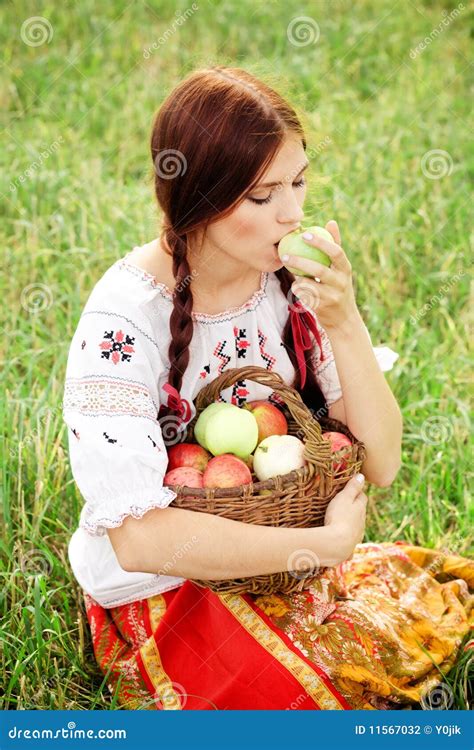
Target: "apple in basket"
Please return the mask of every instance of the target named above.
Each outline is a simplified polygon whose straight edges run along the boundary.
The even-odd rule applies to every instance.
[[[195,439],[203,448],[207,450],[207,446],[205,440],[205,433],[209,419],[214,415],[218,413],[222,410],[228,408],[233,405],[226,402],[214,402],[205,408],[200,414],[194,426],[194,435]]]
[[[194,433],[197,441],[215,456],[231,453],[241,458],[245,458],[252,453],[258,443],[258,427],[256,419],[250,411],[238,407],[232,404],[221,405],[217,404],[211,404],[199,416],[195,426]],[[200,419],[204,424],[203,428],[199,423]],[[212,409],[211,415],[205,413]]]
[[[258,443],[272,435],[285,435],[288,431],[288,424],[283,412],[267,400],[256,400],[258,401],[249,402],[242,407],[252,412],[257,422],[258,428]]]
[[[203,486],[208,487],[221,488],[236,487],[243,484],[248,484],[252,482],[252,476],[249,468],[244,461],[232,454],[223,454],[211,459],[208,464],[203,476]]]
[[[204,471],[211,456],[203,447],[194,443],[179,443],[168,448],[168,463],[167,470],[168,472],[179,467],[188,467],[196,469],[201,472]]]
[[[345,459],[350,457],[352,450],[352,441],[345,435],[335,431],[322,432],[322,437],[329,441],[331,445],[331,450],[334,455],[333,459],[333,472],[345,471],[347,464]]]
[[[279,475],[284,475],[292,471],[300,468],[304,466],[306,462],[304,456],[305,446],[303,442],[294,436],[288,435],[274,435],[266,438],[260,443],[254,453],[253,467],[255,475],[261,482]]]
[[[163,485],[166,486],[180,485],[190,487],[199,488],[203,488],[203,472],[197,470],[191,467],[178,467],[166,473],[163,480]]]
[[[283,237],[278,246],[278,252],[280,259],[285,254],[307,258],[328,267],[331,265],[331,260],[327,254],[321,250],[309,244],[300,236],[305,232],[310,232],[334,243],[334,239],[328,230],[319,226],[310,226],[310,227],[289,233]],[[286,266],[289,271],[295,275],[302,276],[309,276],[309,274],[290,266]]]

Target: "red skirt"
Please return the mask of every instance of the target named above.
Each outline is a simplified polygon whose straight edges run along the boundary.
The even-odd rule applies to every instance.
[[[327,710],[411,708],[422,702],[440,681],[440,670],[444,673],[454,665],[464,636],[473,626],[474,562],[444,551],[431,550],[402,543],[359,544],[352,558],[339,566],[323,570],[315,584],[301,593],[262,595],[217,594],[187,581],[177,589],[107,610],[83,592],[96,660],[119,706],[126,709],[204,710]],[[451,708],[453,697],[446,691],[444,708]]]

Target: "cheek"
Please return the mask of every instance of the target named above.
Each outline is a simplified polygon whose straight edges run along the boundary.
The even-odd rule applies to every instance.
[[[260,206],[252,204],[243,205],[224,221],[220,223],[219,232],[220,244],[230,250],[240,243],[246,244],[249,240],[257,240],[265,234],[265,217],[269,207],[267,206]]]

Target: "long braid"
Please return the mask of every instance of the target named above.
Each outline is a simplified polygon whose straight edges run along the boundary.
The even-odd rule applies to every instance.
[[[326,400],[316,379],[313,361],[311,357],[312,351],[308,356],[305,352],[306,372],[306,381],[303,390],[301,390],[301,376],[297,361],[290,317],[289,315],[282,334],[282,340],[288,355],[295,369],[295,377],[292,385],[300,394],[305,404],[314,411],[317,418],[327,416],[328,408]],[[291,290],[294,280],[294,275],[284,267],[275,272],[276,275],[280,282],[280,288],[288,301],[291,306],[298,300]]]
[[[170,317],[170,331],[171,337],[168,352],[170,367],[167,384],[179,394],[181,389],[183,377],[189,364],[189,348],[193,335],[194,324],[192,316],[193,302],[193,297],[190,284],[191,272],[187,257],[187,246],[186,235],[181,235],[168,226],[165,230],[165,240],[172,253],[172,264],[175,287],[173,293],[173,307]],[[171,414],[175,414],[178,410],[172,406],[162,404],[159,413],[160,421]]]

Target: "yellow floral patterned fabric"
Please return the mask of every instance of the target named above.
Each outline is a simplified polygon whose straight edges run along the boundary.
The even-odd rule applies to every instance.
[[[309,589],[299,593],[256,596],[254,602],[292,641],[304,656],[324,670],[337,690],[345,697],[353,709],[374,709],[409,708],[420,702],[429,690],[441,682],[440,671],[445,674],[455,663],[463,637],[473,628],[474,594],[474,561],[452,554],[402,543],[358,544],[352,558],[339,566],[325,569],[318,580]]]

